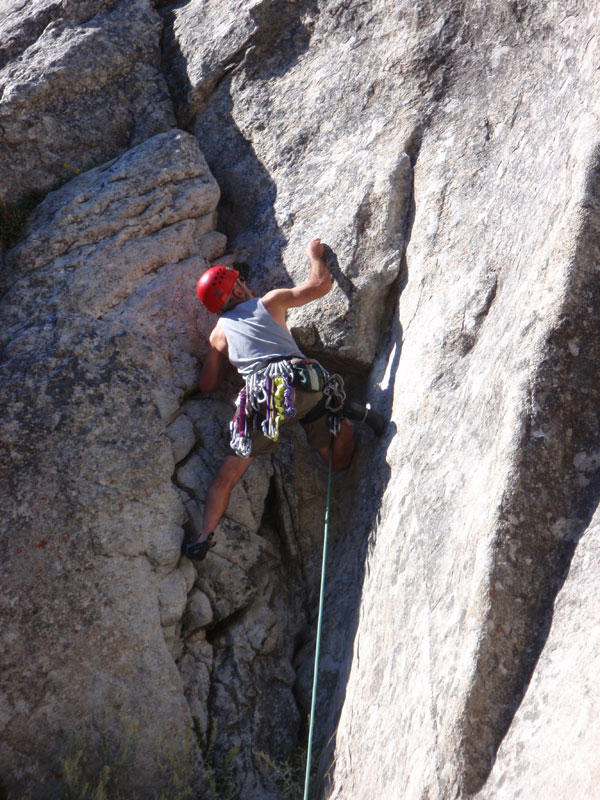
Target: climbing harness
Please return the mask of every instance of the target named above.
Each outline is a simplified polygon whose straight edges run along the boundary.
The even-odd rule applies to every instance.
[[[329,463],[326,506],[324,526],[322,565],[317,628],[315,650],[311,707],[309,722],[309,734],[308,738],[304,793],[303,800],[308,800],[310,782],[311,756],[317,694],[318,674],[324,600],[325,578],[328,536],[332,467],[332,448],[330,444],[329,451]]]
[[[328,412],[330,432],[335,436],[340,432],[341,414],[346,396],[342,378],[338,375],[330,375],[318,362],[305,359],[292,359],[272,362],[262,369],[246,377],[244,386],[238,395],[234,417],[230,425],[230,446],[239,457],[248,458],[251,454],[251,430],[260,427],[267,438],[278,442],[280,424],[297,416],[294,404],[294,388],[306,391],[323,391],[324,404],[315,419]],[[307,415],[302,421],[314,421]]]

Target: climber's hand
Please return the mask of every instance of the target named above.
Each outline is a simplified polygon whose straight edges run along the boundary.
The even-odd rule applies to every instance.
[[[324,249],[319,238],[314,238],[307,246],[305,252],[306,256],[310,261],[323,259],[324,255]]]

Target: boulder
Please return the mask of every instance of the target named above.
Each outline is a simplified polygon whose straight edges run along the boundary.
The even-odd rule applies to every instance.
[[[96,726],[108,708],[115,736],[125,716],[139,724],[143,769],[153,774],[152,756],[165,734],[184,746],[192,721],[174,658],[181,649],[180,623],[189,586],[187,572],[178,568],[185,511],[172,480],[175,464],[167,426],[178,411],[180,398],[193,384],[197,369],[193,354],[204,314],[198,304],[185,303],[197,276],[223,248],[224,240],[211,226],[219,192],[193,137],[178,130],[152,138],[121,158],[81,175],[46,199],[33,214],[25,240],[8,254],[7,289],[0,304],[3,334],[1,492],[4,511],[0,536],[2,583],[2,725],[0,771],[15,789],[25,790],[35,778],[36,769],[54,769],[66,745],[61,731],[71,731],[74,719]]]
[[[64,0],[36,0],[27,4],[11,0],[0,13],[0,169],[3,178],[0,190],[0,201],[14,202],[29,190],[47,190],[159,133],[175,126],[170,96],[160,69],[160,18],[149,0],[120,1],[116,0]]]

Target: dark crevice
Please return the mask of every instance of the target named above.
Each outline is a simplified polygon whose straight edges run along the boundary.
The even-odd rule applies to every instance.
[[[234,624],[242,620],[247,613],[250,606],[244,606],[243,608],[237,609],[231,614],[215,623],[215,624],[206,628],[206,639],[212,646],[222,637],[226,635],[229,628]],[[251,606],[252,601],[251,599],[250,604]]]
[[[248,10],[255,25],[255,29],[239,47],[220,61],[216,58],[209,74],[195,86],[191,84],[186,71],[186,59],[174,34],[175,10],[186,7],[187,3],[170,4],[162,2],[157,3],[164,21],[161,43],[163,70],[173,101],[179,126],[186,130],[190,129],[196,116],[200,114],[219,88],[224,79],[234,70],[243,64],[250,79],[260,70],[262,76],[272,74],[283,74],[304,50],[308,47],[311,31],[299,18],[308,10],[317,12],[316,0],[306,0],[300,5],[289,0],[264,0],[260,4]]]
[[[334,562],[328,573],[334,580],[334,589],[330,590],[326,600],[331,618],[346,620],[345,650],[334,654],[340,665],[334,685],[326,698],[320,691],[321,707],[329,707],[329,713],[321,722],[318,739],[321,750],[319,761],[320,788],[319,796],[326,795],[335,778],[335,755],[338,722],[345,701],[346,689],[352,665],[355,638],[358,628],[361,597],[368,555],[375,548],[375,533],[380,520],[380,503],[391,477],[391,470],[386,458],[386,452],[395,435],[395,424],[389,423],[383,438],[371,449],[364,451],[354,474],[356,498],[356,508],[360,508],[360,492],[372,498],[370,504],[371,512],[366,518],[356,514],[355,503],[349,503],[342,512],[342,524],[347,531],[347,537],[334,554]],[[400,296],[409,279],[406,251],[410,242],[416,211],[414,189],[414,167],[418,159],[424,127],[418,126],[406,144],[406,151],[411,159],[411,183],[406,215],[402,222],[404,248],[397,278],[390,286],[383,308],[378,363],[390,371],[392,385],[383,389],[365,388],[362,400],[370,399],[374,408],[389,419],[392,411],[394,384],[403,344],[403,328],[396,315]],[[325,627],[324,651],[330,634]]]

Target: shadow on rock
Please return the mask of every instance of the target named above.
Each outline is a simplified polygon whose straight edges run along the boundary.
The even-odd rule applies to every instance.
[[[347,476],[336,486],[332,522],[341,533],[327,565],[327,575],[322,652],[320,664],[315,739],[315,753],[320,752],[319,772],[323,781],[328,780],[336,745],[336,729],[345,699],[346,689],[353,661],[361,657],[361,653],[355,650],[355,638],[358,626],[363,583],[369,567],[369,556],[376,546],[375,532],[380,521],[380,501],[386,491],[391,475],[387,454],[398,427],[391,421],[382,437],[375,440],[370,431],[357,430],[357,452]],[[394,382],[402,347],[402,327],[396,318],[384,348],[385,355],[378,361],[369,379],[370,389],[363,392],[362,401],[368,398],[376,410],[390,418],[394,392]],[[397,303],[398,281],[392,294]]]
[[[349,301],[356,290],[356,287],[350,278],[344,274],[340,267],[337,255],[329,246],[325,244],[324,249],[325,260],[333,279],[339,285]]]
[[[178,6],[171,6],[163,12],[166,24],[163,46],[171,91],[178,109],[180,125],[195,134],[211,170],[221,189],[217,230],[227,235],[229,247],[238,261],[250,263],[249,283],[259,295],[276,286],[292,286],[292,281],[282,264],[282,252],[287,245],[287,240],[276,220],[274,210],[277,188],[268,171],[259,158],[253,145],[239,128],[235,116],[232,83],[242,80],[246,83],[282,76],[295,65],[310,43],[311,29],[300,17],[305,13],[314,11],[316,4],[314,0],[299,4],[280,2],[261,4],[249,10],[247,24],[251,19],[255,31],[238,42],[234,51],[213,56],[214,62],[199,86],[194,86],[185,69],[186,55],[174,31]],[[192,97],[200,91],[203,98],[192,117],[183,99]]]

